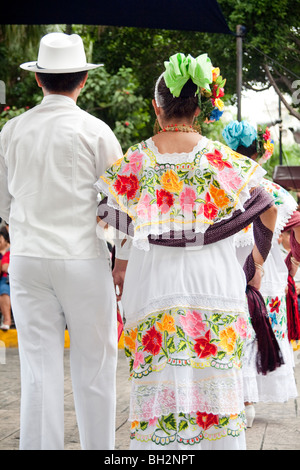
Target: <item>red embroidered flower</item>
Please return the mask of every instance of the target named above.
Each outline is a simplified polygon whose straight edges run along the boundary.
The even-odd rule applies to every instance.
[[[210,153],[206,154],[207,159],[211,165],[215,166],[219,170],[221,171],[222,170],[226,167],[228,168],[232,168],[232,164],[230,162],[226,161],[223,160],[223,156],[221,152],[215,148],[214,153]]]
[[[163,214],[167,213],[172,205],[174,204],[174,198],[172,194],[164,189],[162,189],[156,191],[157,200],[157,204]]]
[[[119,195],[127,195],[127,199],[132,199],[134,198],[139,187],[139,183],[138,179],[135,175],[131,173],[130,176],[122,175],[118,175],[116,182],[113,185]]]
[[[145,351],[152,353],[150,354],[156,355],[159,353],[162,343],[162,334],[157,331],[154,326],[143,336],[142,341],[142,343],[144,346]]]
[[[279,313],[279,308],[281,304],[281,302],[277,296],[276,298],[271,300],[273,301],[269,304],[271,313],[275,311],[277,313]]]
[[[215,415],[211,413],[209,414],[205,413],[197,412],[197,416],[196,419],[198,426],[204,429],[202,430],[206,430],[210,428],[211,426],[220,424],[219,423],[219,419],[218,415]]]
[[[206,193],[205,199],[205,203],[200,205],[198,212],[199,215],[203,213],[206,219],[207,218],[208,220],[212,220],[217,216],[218,212],[218,207],[212,201],[211,203],[211,198],[209,193]]]
[[[217,347],[215,344],[211,344],[210,341],[210,331],[206,331],[208,332],[203,336],[197,339],[196,340],[194,347],[195,351],[197,354],[199,358],[205,358],[211,356],[215,356],[217,353]]]

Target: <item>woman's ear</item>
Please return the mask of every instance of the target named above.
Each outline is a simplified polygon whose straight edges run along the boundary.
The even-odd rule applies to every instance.
[[[198,117],[201,111],[199,107],[197,107],[195,111],[195,115],[194,113],[195,117]]]
[[[153,99],[152,102],[153,107],[156,115],[157,117],[160,113],[160,110],[161,108],[157,106],[155,99]]]

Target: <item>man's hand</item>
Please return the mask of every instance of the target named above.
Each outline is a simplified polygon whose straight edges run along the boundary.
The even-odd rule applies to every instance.
[[[123,291],[123,286],[128,262],[127,260],[123,260],[116,258],[115,261],[115,265],[112,273],[117,299],[117,301],[121,300],[122,295]]]

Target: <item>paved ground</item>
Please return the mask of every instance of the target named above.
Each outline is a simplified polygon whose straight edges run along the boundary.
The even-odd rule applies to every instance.
[[[246,436],[248,450],[300,450],[300,397],[283,404],[264,404],[260,403],[256,405],[256,417],[253,427],[247,430]],[[19,445],[19,408],[20,392],[18,348],[9,348],[4,351],[0,349],[0,450],[17,450]],[[130,387],[127,377],[127,366],[123,350],[120,348],[117,384],[117,409],[116,432],[116,450],[127,450],[129,446],[129,423],[127,422],[129,406],[129,393]],[[65,349],[65,368],[66,372],[65,379],[65,450],[80,450],[73,400],[69,368],[69,351]],[[300,351],[296,351],[295,356],[295,372],[299,392],[300,390]]]

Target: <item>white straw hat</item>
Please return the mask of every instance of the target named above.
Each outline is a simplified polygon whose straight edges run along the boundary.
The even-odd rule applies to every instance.
[[[53,32],[46,35],[41,39],[39,49],[38,57],[37,61],[24,63],[20,65],[21,68],[29,71],[43,73],[68,73],[91,70],[104,65],[102,64],[91,64],[87,63],[82,38],[76,34],[69,35],[57,32]]]

